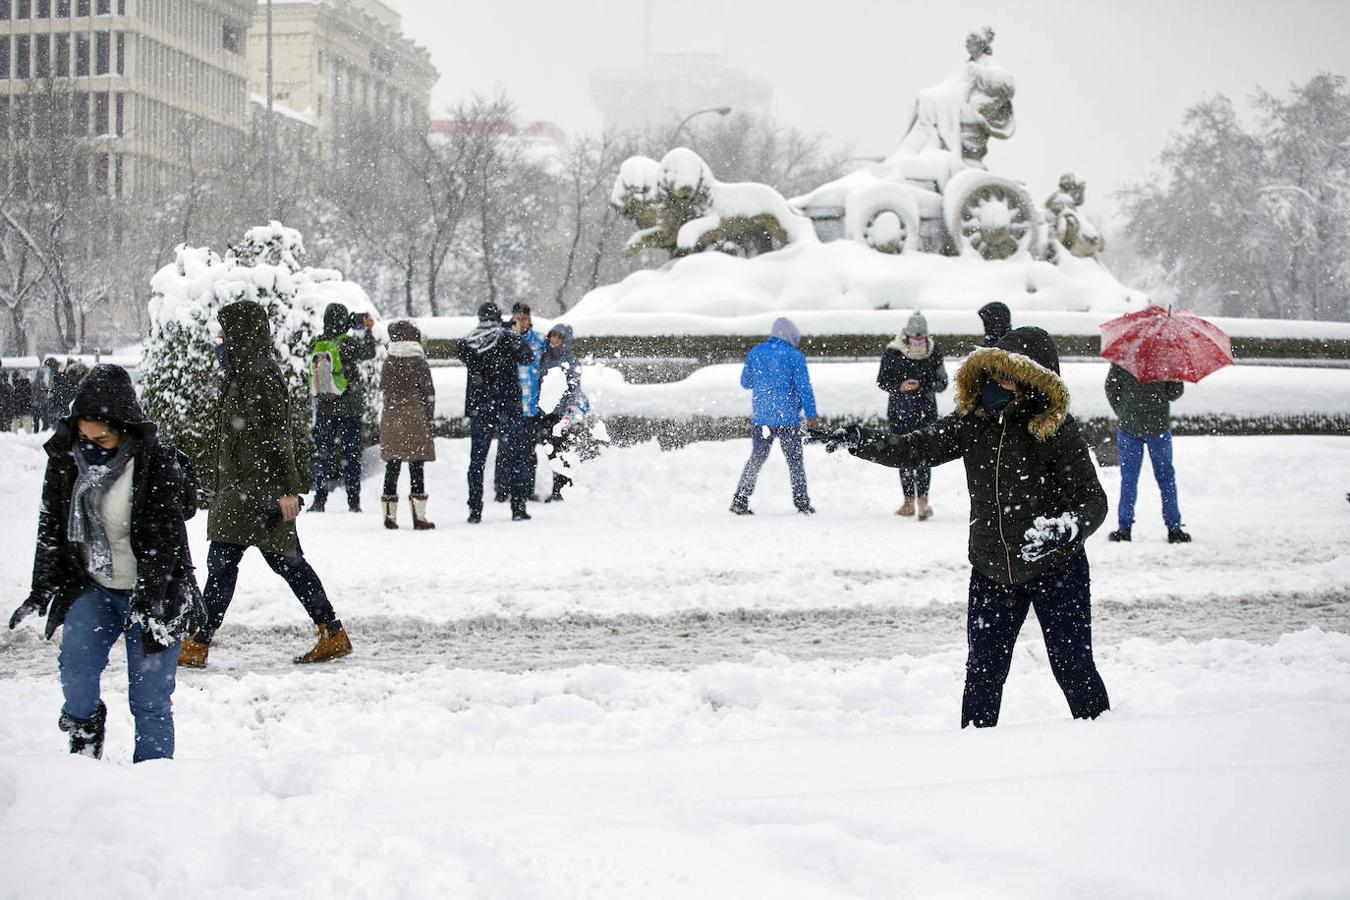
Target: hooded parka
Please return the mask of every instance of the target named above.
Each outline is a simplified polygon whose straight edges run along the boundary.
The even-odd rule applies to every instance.
[[[338,343],[341,371],[346,380],[346,388],[342,394],[334,396],[321,395],[316,398],[316,410],[318,414],[342,417],[363,417],[367,407],[367,387],[364,374],[357,363],[373,359],[377,353],[373,335],[364,330],[352,336],[347,333],[351,326],[351,314],[347,307],[340,303],[331,303],[324,309],[324,329],[319,339]]]
[[[266,312],[257,302],[244,300],[223,307],[218,313],[231,363],[220,401],[218,445],[215,472],[215,495],[209,510],[208,537],[211,541],[250,546],[287,556],[295,555],[299,546],[295,523],[282,521],[278,504],[279,498],[306,493],[308,486],[296,465],[292,438],[290,400],[285,378],[273,355],[272,338]]]
[[[1069,392],[1059,375],[1058,355],[1051,337],[1040,328],[1026,327],[1013,330],[994,347],[975,350],[956,375],[956,411],[925,428],[899,436],[863,429],[861,445],[850,452],[864,459],[899,468],[935,466],[961,457],[965,463],[971,505],[968,553],[971,564],[987,577],[1005,586],[1026,582],[1067,560],[1104,521],[1108,505],[1087,446],[1069,410]],[[1047,554],[1030,560],[1022,558],[1024,536],[1037,517],[1057,517],[1071,513],[1077,522],[1077,536]],[[981,391],[992,374],[1017,382],[1025,396],[999,413],[990,413],[981,403]]]
[[[44,448],[48,454],[29,602],[47,615],[45,634],[49,639],[63,622],[69,609],[90,581],[81,547],[67,538],[72,496],[80,472],[73,456],[78,435],[77,419],[95,419],[112,423],[122,430],[124,441],[133,442],[132,503],[130,541],[136,560],[136,582],[130,603],[132,619],[141,623],[146,652],[157,652],[191,633],[205,622],[205,610],[194,577],[185,524],[197,511],[196,486],[187,456],[158,440],[157,427],[143,414],[127,371],[115,365],[98,365],[88,374],[73,400],[69,416],[62,418]]]

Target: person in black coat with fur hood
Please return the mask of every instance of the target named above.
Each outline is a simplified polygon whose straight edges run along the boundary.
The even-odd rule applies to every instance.
[[[116,365],[98,365],[88,374],[45,448],[49,458],[45,474],[30,597],[14,611],[8,626],[12,629],[31,613],[46,614],[46,637],[63,625],[59,664],[64,701],[59,727],[69,734],[70,752],[99,757],[102,753],[107,708],[100,699],[100,678],[114,642],[123,638],[127,654],[128,700],[136,724],[134,762],[172,757],[174,749],[172,705],[179,642],[205,621],[205,609],[194,578],[185,523],[196,511],[196,484],[187,457],[157,438],[157,426],[144,415],[127,372]]]
[[[883,352],[877,377],[878,386],[889,393],[888,422],[892,434],[904,434],[934,422],[938,417],[936,394],[946,389],[949,382],[941,349],[929,334],[926,319],[917,311],[912,314],[904,328]],[[933,511],[928,502],[931,474],[931,467],[899,469],[904,501],[895,514],[902,516],[916,516],[920,520],[928,520]]]
[[[850,425],[828,432],[812,432],[812,439],[832,451],[846,445],[855,456],[895,468],[937,465],[960,458],[964,461],[971,501],[969,555],[972,566],[968,603],[968,652],[961,725],[996,726],[1016,638],[1030,608],[1034,608],[1042,628],[1051,667],[1075,718],[1094,718],[1109,708],[1108,695],[1093,660],[1091,639],[1090,574],[1083,543],[1105,520],[1108,505],[1085,441],[1069,411],[1069,392],[1059,374],[1058,354],[1052,339],[1042,328],[1024,327],[1008,332],[995,347],[975,350],[956,375],[956,412],[910,434],[895,435]]]

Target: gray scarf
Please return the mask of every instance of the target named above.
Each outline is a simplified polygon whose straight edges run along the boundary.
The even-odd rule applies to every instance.
[[[103,504],[107,491],[122,473],[131,460],[136,448],[136,441],[133,435],[125,434],[117,452],[106,465],[91,465],[77,447],[71,450],[79,472],[72,494],[67,536],[70,541],[84,546],[88,572],[110,578],[114,573],[113,558],[103,516]]]
[[[504,328],[498,321],[480,321],[463,339],[477,353],[484,354],[493,350],[504,334]]]

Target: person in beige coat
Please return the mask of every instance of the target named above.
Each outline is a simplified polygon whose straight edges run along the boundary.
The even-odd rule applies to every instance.
[[[408,462],[411,489],[410,500],[415,530],[429,530],[436,526],[426,518],[427,495],[425,489],[424,463],[435,459],[433,429],[435,390],[419,330],[411,321],[401,320],[389,325],[389,352],[382,369],[383,406],[380,427],[381,457],[387,462],[382,500],[385,528],[397,529],[397,487],[402,464]]]

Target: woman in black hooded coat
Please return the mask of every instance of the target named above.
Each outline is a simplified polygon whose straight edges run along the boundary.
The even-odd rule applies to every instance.
[[[1108,505],[1085,441],[1069,411],[1069,392],[1059,373],[1058,355],[1052,338],[1040,328],[1026,327],[1011,331],[995,346],[974,351],[956,374],[956,411],[926,427],[900,436],[852,425],[810,436],[831,451],[845,445],[857,457],[893,467],[936,466],[961,457],[965,466],[971,506],[968,554],[972,567],[968,603],[968,651],[962,725],[997,725],[1003,687],[1010,668],[1015,640],[1029,610],[1034,607],[1043,632],[1051,667],[1075,718],[1093,718],[1109,708],[1107,693],[1091,654],[1090,572],[1083,544],[1105,519]]]
[[[98,365],[89,373],[46,446],[47,458],[30,597],[14,611],[8,626],[12,629],[29,614],[46,615],[46,638],[63,625],[59,662],[64,701],[59,727],[69,734],[70,752],[101,757],[107,709],[100,699],[100,677],[117,638],[124,640],[128,661],[128,700],[136,725],[134,761],[173,757],[174,743],[172,704],[179,641],[203,623],[206,612],[194,578],[185,523],[196,511],[196,483],[186,456],[158,439],[156,425],[145,417],[127,372],[116,365]]]

